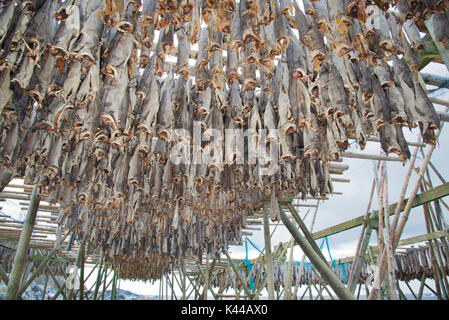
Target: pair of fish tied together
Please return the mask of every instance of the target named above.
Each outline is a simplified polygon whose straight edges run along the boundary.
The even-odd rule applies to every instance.
[[[266,201],[270,207],[272,221],[278,220],[278,200],[284,192],[302,197],[323,197],[333,193],[328,162],[337,159],[354,138],[363,150],[367,137],[378,136],[384,152],[398,154],[404,163],[411,156],[403,134],[404,127],[419,127],[426,143],[436,143],[435,131],[440,123],[419,79],[417,53],[423,46],[417,25],[432,17],[435,24],[447,24],[448,1],[386,1],[339,0],[334,1],[212,0],[38,0],[26,1],[2,0],[0,12],[0,173],[2,188],[14,177],[23,177],[26,184],[42,183],[47,193],[45,200],[61,205],[60,224],[73,232],[76,240],[86,243],[88,253],[99,247],[125,278],[157,279],[188,257],[201,257],[203,253],[215,254],[232,243],[239,243],[247,220]],[[440,34],[438,39],[447,46],[447,35]]]

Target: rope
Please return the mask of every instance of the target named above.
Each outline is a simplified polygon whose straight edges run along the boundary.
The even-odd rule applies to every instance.
[[[258,248],[253,244],[251,242],[246,236],[245,238],[245,251],[246,255],[245,260],[245,265],[246,265],[248,270],[248,274],[250,274],[252,269],[252,266],[249,260],[248,255],[248,247],[247,243],[249,240],[251,244],[258,250]],[[253,277],[251,274],[249,281],[249,289],[252,290],[254,285]]]

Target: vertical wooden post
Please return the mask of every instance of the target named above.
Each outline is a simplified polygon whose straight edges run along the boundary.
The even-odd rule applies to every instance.
[[[267,282],[268,300],[275,300],[274,291],[274,276],[273,263],[271,245],[270,233],[269,224],[269,217],[268,208],[265,204],[263,212],[264,233],[265,247],[265,254],[264,259],[267,271]]]
[[[117,288],[117,271],[116,273],[114,269],[114,275],[112,277],[112,287],[111,296],[111,300],[115,300],[115,296]]]
[[[23,226],[16,252],[13,265],[8,284],[5,300],[14,300],[18,298],[17,295],[20,287],[20,283],[25,263],[31,237],[34,227],[41,196],[41,186],[37,183],[33,188],[27,213]]]
[[[408,218],[410,211],[415,200],[418,189],[427,166],[434,149],[435,149],[435,145],[430,145],[425,157],[422,163],[416,180],[412,191],[406,204],[401,217],[396,227],[395,221],[396,215],[396,211],[392,224],[391,230],[393,242],[393,251],[397,246]],[[379,250],[378,261],[378,271],[375,278],[375,283],[381,283],[386,271],[386,265],[385,265],[387,257],[386,250],[384,250],[381,254]],[[369,300],[375,299],[377,292],[376,288],[373,288],[370,293]],[[399,202],[397,211],[400,211]]]
[[[45,273],[45,279],[44,286],[41,298],[42,301],[43,299],[44,301],[45,297],[46,294],[48,281],[49,275],[47,270]]]
[[[79,265],[80,269],[80,273],[79,294],[79,300],[84,300],[84,285],[85,281],[84,277],[85,257],[85,246],[84,242],[82,242],[80,247],[81,253],[78,253],[81,255]]]
[[[103,287],[100,297],[101,300],[104,300],[104,295],[106,290],[106,286],[108,273],[108,265],[106,265],[104,270],[104,274]]]
[[[168,296],[169,298],[168,293],[168,275],[165,275],[165,300],[168,300]]]
[[[159,293],[158,300],[162,300],[162,276],[159,280]]]
[[[209,277],[208,276],[209,272],[208,271],[208,255],[205,260],[205,266],[206,268],[205,273],[202,273],[204,278],[204,284],[203,291],[201,297],[202,300],[207,300],[208,281]],[[199,266],[198,267],[201,271],[201,266]]]
[[[284,283],[285,288],[284,295],[284,299],[287,300],[291,300],[292,298],[292,289],[293,269],[293,256],[294,242],[294,238],[292,237],[290,241],[289,246],[290,249],[288,262],[286,276],[286,283]]]
[[[336,276],[331,269],[328,264],[323,261],[322,259],[315,251],[308,242],[299,232],[293,225],[284,212],[280,206],[280,215],[281,219],[291,234],[295,239],[314,266],[319,272],[324,280],[327,281],[339,298],[345,300],[355,300],[351,293]]]
[[[182,276],[181,280],[182,294],[182,300],[186,300],[186,289],[186,261],[184,260],[182,264]]]
[[[3,267],[3,266],[0,262],[0,279],[6,284],[4,285],[8,285],[9,279],[7,274]]]
[[[98,299],[97,298],[98,293],[101,282],[102,268],[103,264],[103,260],[104,256],[103,252],[102,252],[99,265],[98,268],[98,272],[95,284],[95,288],[93,296],[94,300]]]
[[[77,257],[75,261],[76,271],[79,270],[80,264],[81,264],[82,256],[84,256],[84,243],[80,243],[80,245],[78,249]],[[72,300],[74,297],[74,287],[70,288],[68,295],[68,300]],[[80,284],[81,282],[81,277],[80,279]],[[80,288],[81,290],[81,287]]]
[[[387,252],[387,267],[388,265],[390,299],[393,300],[397,300],[396,289],[399,290],[399,286],[396,287],[396,280],[394,266],[395,268],[395,263],[393,253],[392,242],[390,230],[390,218],[388,212],[389,205],[388,200],[388,191],[387,170],[385,161],[383,160],[381,170],[383,185],[384,197],[384,204],[383,204],[385,215],[384,213],[385,236],[385,245]]]
[[[172,277],[170,282],[171,286],[170,285],[171,289],[171,300],[173,300],[174,296],[174,270],[172,270],[171,274],[171,278]]]
[[[358,282],[366,254],[366,250],[371,237],[372,229],[371,225],[369,223],[370,215],[374,215],[370,213],[371,206],[375,188],[375,180],[373,179],[372,185],[366,212],[365,213],[364,221],[358,243],[355,252],[353,266],[349,278],[348,283],[348,287],[351,292],[354,293]]]
[[[362,242],[357,259],[354,261],[352,269],[349,280],[348,287],[351,292],[354,294],[357,283],[359,281],[360,275],[363,267],[364,261],[365,263],[366,252],[368,248],[372,232],[373,229],[369,222],[369,219],[372,219],[376,216],[374,210],[366,220],[366,227]]]

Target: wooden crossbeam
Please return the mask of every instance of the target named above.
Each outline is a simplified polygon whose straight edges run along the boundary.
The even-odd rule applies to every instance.
[[[311,235],[315,238],[313,239],[318,239],[347,230],[363,225],[364,216],[360,216],[355,218],[336,225],[316,232]],[[449,195],[449,182],[441,185],[417,195],[413,204],[412,207],[416,207],[421,205],[438,199]],[[390,215],[394,214],[397,204],[396,203],[389,206],[389,210],[388,211]],[[405,208],[408,199],[405,199],[401,211]],[[376,210],[376,217],[378,212]]]

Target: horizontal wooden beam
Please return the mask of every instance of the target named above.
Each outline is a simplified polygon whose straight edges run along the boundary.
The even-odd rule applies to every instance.
[[[346,183],[350,183],[350,179],[340,178],[331,178],[331,181],[334,182]]]
[[[442,230],[430,233],[412,237],[405,239],[399,241],[398,246],[399,247],[418,243],[434,239],[445,237],[448,235],[446,231]],[[354,259],[354,257],[346,257],[348,258],[343,258],[338,261],[340,263],[352,262]],[[375,256],[379,255],[378,254],[378,246],[377,245],[371,247],[372,251],[370,252]],[[369,254],[369,252],[366,257],[368,260]]]
[[[366,154],[362,153],[346,152],[342,152],[340,157],[347,158],[360,159],[377,160],[394,161],[401,162],[400,158],[398,157],[393,157],[378,155]]]
[[[362,225],[364,221],[364,216],[360,216],[355,218],[336,225],[316,232],[312,234],[314,239],[318,239],[347,230],[357,227]],[[413,204],[412,207],[416,207],[421,205],[444,197],[449,195],[449,182],[429,190],[417,195]],[[392,215],[394,214],[397,204],[396,203],[389,206],[389,214]],[[401,211],[405,208],[407,203],[408,199],[405,199]],[[377,209],[375,212],[377,217],[378,212]]]
[[[408,141],[406,141],[407,145],[410,146],[425,147],[425,145],[424,144]],[[380,138],[376,137],[368,137],[367,136],[366,141],[375,142],[380,142]]]

